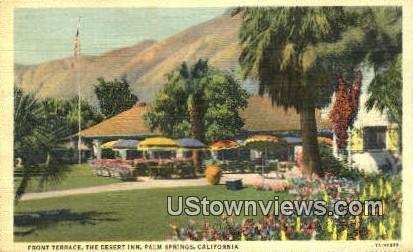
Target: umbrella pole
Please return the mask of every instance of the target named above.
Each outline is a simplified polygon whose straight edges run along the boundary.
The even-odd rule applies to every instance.
[[[262,175],[264,178],[264,154],[262,151],[261,155],[262,165]]]

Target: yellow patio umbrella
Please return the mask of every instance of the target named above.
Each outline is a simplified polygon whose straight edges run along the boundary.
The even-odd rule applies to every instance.
[[[267,149],[270,148],[276,148],[283,147],[287,145],[287,142],[283,139],[275,136],[269,135],[255,135],[250,137],[244,141],[244,145],[251,149],[259,150],[260,151],[264,153],[265,157],[266,160],[267,158]],[[264,159],[261,155],[262,165],[262,176],[264,173]]]
[[[262,149],[267,147],[268,146],[285,145],[286,143],[287,142],[283,139],[275,136],[269,135],[255,135],[245,140],[244,144],[250,146],[251,148],[255,148]]]
[[[110,141],[103,144],[101,146],[102,149],[112,149],[113,145],[118,142],[117,141],[117,140],[113,141]]]
[[[167,150],[179,148],[178,144],[173,140],[169,138],[163,137],[150,137],[152,138],[147,138],[143,141],[139,142],[138,147],[139,150]]]

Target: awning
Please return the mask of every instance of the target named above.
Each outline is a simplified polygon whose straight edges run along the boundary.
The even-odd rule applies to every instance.
[[[179,148],[178,144],[173,140],[169,138],[163,137],[150,137],[152,138],[147,138],[143,141],[141,141],[138,145],[138,149],[143,150],[169,150]]]

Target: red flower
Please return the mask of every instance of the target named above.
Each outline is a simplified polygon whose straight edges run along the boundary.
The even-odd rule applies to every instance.
[[[360,93],[362,76],[360,71],[357,70],[355,80],[352,87],[348,90],[345,79],[341,75],[338,79],[338,85],[336,90],[334,104],[329,116],[333,124],[333,130],[336,137],[336,143],[338,148],[343,149],[346,147],[348,136],[347,131],[348,127],[351,127],[357,114],[359,103],[359,97]]]

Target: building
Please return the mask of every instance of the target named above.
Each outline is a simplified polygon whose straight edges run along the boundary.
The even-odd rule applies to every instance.
[[[349,143],[349,147],[351,151],[351,160],[352,166],[369,172],[394,167],[397,162],[400,150],[399,137],[399,131],[396,124],[392,122],[386,115],[374,110],[367,112],[365,107],[365,103],[368,97],[367,90],[368,84],[371,80],[372,76],[368,71],[363,73],[362,91],[360,97],[360,108],[352,130]],[[263,96],[253,96],[249,98],[248,107],[244,110],[240,111],[241,116],[244,120],[245,124],[240,134],[237,138],[243,140],[252,135],[257,134],[269,134],[283,136],[299,136],[300,130],[300,115],[293,109],[285,109],[282,107],[274,105],[269,97]],[[152,132],[146,124],[143,115],[150,108],[145,103],[141,103],[126,111],[105,120],[98,124],[84,130],[80,132],[81,137],[92,143],[93,147],[93,155],[98,158],[101,157],[101,144],[112,140],[125,139],[134,139],[141,140],[147,137],[160,135],[160,132]],[[316,118],[318,130],[320,135],[332,136],[332,124],[328,117],[329,112],[329,108],[316,111]],[[332,147],[336,150],[335,146]]]
[[[280,106],[273,105],[271,98],[266,96],[253,96],[249,98],[247,109],[240,112],[241,116],[244,120],[245,124],[242,132],[239,138],[244,139],[252,135],[259,134],[265,134],[283,136],[288,144],[288,149],[280,150],[272,150],[265,154],[271,158],[280,157],[285,160],[294,158],[295,147],[301,145],[302,141],[300,135],[300,116],[294,108],[286,109]],[[320,135],[332,136],[332,127],[331,122],[328,117],[322,117],[322,110],[316,110],[316,121],[318,130]],[[250,158],[255,159],[260,158],[263,153],[254,150],[250,150]]]
[[[271,98],[266,96],[251,96],[248,101],[248,107],[244,110],[240,112],[241,117],[245,120],[244,129],[243,127],[244,134],[284,134],[299,133],[301,127],[300,124],[300,116],[295,109],[291,108],[287,110],[280,106],[273,104]],[[331,122],[327,117],[321,117],[321,110],[316,110],[316,117],[317,127],[320,132],[331,132],[332,127]]]
[[[351,131],[351,156],[354,167],[370,172],[377,172],[380,170],[387,170],[395,166],[399,157],[400,146],[399,141],[399,132],[397,124],[392,122],[387,115],[383,114],[376,110],[374,110],[367,112],[365,105],[367,98],[367,94],[362,94],[360,98],[360,108],[359,113]]]
[[[276,135],[298,133],[300,129],[300,118],[298,113],[293,109],[286,110],[278,106],[273,106],[271,99],[265,96],[253,96],[249,98],[248,106],[245,110],[240,111],[241,117],[245,120],[245,124],[241,133],[237,138],[244,139],[253,134],[278,134]],[[105,120],[100,123],[81,131],[80,136],[84,139],[91,141],[93,146],[93,153],[95,157],[101,158],[101,145],[106,142],[121,139],[134,139],[141,140],[147,137],[160,135],[158,131],[152,132],[146,124],[143,115],[150,107],[143,102],[119,114]],[[317,124],[320,130],[324,130],[331,131],[331,124],[329,120],[321,117],[320,111],[316,111]]]
[[[145,103],[140,103],[127,110],[105,120],[93,126],[81,131],[79,134],[82,138],[82,139],[91,140],[93,147],[93,153],[97,158],[101,158],[101,147],[102,143],[109,141],[121,139],[134,139],[141,140],[147,137],[160,135],[157,131],[153,132],[150,129],[145,123],[143,116],[144,114],[149,108]]]
[[[368,89],[368,85],[371,81],[373,77],[373,73],[371,69],[364,69],[359,105],[359,110],[350,135],[349,148],[351,151],[351,162],[353,167],[369,172],[378,172],[379,170],[398,169],[396,167],[399,160],[400,151],[399,132],[397,124],[391,121],[387,115],[376,110],[367,111],[366,104],[369,96],[367,91]],[[335,145],[333,149],[337,149]]]

